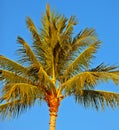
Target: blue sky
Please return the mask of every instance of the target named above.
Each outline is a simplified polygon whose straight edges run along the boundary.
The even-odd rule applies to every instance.
[[[91,27],[95,28],[99,38],[103,43],[96,56],[95,63],[96,64],[103,62],[107,64],[115,65],[119,65],[119,23],[119,1],[117,0],[75,0],[34,0],[36,1],[30,0],[0,0],[0,54],[4,55],[11,59],[16,60],[15,50],[19,47],[16,43],[16,39],[18,35],[22,36],[25,40],[31,43],[31,36],[28,30],[27,31],[25,20],[26,20],[26,16],[30,16],[38,28],[40,25],[40,21],[41,15],[45,10],[46,3],[49,2],[52,9],[56,9],[59,13],[63,14],[67,17],[70,17],[71,15],[75,15],[80,23],[75,27],[75,33],[77,33],[81,30],[87,27]],[[72,97],[64,99],[61,104],[58,115],[57,124],[57,130],[65,130],[63,129],[72,130],[114,130],[119,129],[119,109],[111,110],[113,109],[108,108],[104,111],[100,111],[98,112],[92,108],[86,109],[82,106],[75,103],[74,99]],[[49,124],[49,117],[48,108],[44,102],[40,106],[36,104],[36,105],[26,112],[24,113],[17,119],[8,120],[4,121],[0,120],[0,130],[47,130],[49,127],[48,122]],[[98,89],[103,89],[111,91],[119,92],[119,86],[115,86],[111,81],[109,84],[102,84],[98,86]]]

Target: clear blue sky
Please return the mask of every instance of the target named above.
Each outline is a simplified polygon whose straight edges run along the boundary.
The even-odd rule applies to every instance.
[[[26,27],[25,22],[26,16],[30,16],[36,25],[40,28],[40,19],[41,15],[45,10],[46,2],[50,3],[52,9],[56,9],[59,13],[63,14],[68,17],[71,15],[75,15],[79,21],[79,25],[76,26],[75,31],[77,33],[86,27],[91,27],[95,28],[100,39],[103,43],[100,49],[97,54],[97,59],[95,59],[95,64],[102,63],[100,62],[105,62],[106,64],[119,65],[119,0],[0,0],[0,54],[4,55],[11,59],[16,60],[15,50],[18,48],[16,42],[16,37],[19,35],[26,39],[31,44],[31,36],[29,32]],[[61,104],[58,115],[57,124],[57,130],[115,130],[119,130],[119,109],[112,110],[108,108],[104,111],[95,112],[97,111],[91,108],[86,109],[82,106],[77,105],[72,97],[64,100]],[[49,126],[49,117],[48,108],[45,103],[42,103],[41,106],[36,105],[26,112],[21,115],[18,119],[9,120],[5,121],[0,120],[0,130],[48,130]],[[97,89],[103,89],[111,91],[119,92],[119,86],[115,86],[110,81],[110,84],[101,84]]]

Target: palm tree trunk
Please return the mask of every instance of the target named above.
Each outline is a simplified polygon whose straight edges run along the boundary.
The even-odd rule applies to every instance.
[[[47,102],[49,107],[50,117],[50,123],[49,121],[50,129],[48,130],[56,130],[56,122],[57,114],[60,103],[60,102],[59,98],[54,97],[50,96],[49,97],[48,99],[47,97]]]
[[[50,129],[48,130],[56,130],[56,121],[58,109],[60,105],[60,101],[62,101],[57,97],[58,96],[50,93],[48,93],[45,98],[46,101],[49,108],[50,116],[50,123],[49,121]]]
[[[50,112],[50,123],[49,121],[50,126],[50,130],[56,130],[56,124],[57,112]]]

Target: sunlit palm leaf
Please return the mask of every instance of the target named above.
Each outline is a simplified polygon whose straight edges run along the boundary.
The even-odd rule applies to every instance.
[[[64,30],[64,35],[72,35],[73,31],[72,33],[73,29],[73,26],[77,24],[76,17],[75,16],[71,16],[67,24],[65,31]]]
[[[41,30],[42,30],[41,34],[43,35],[41,35],[44,39],[44,41],[48,43],[49,42],[50,44],[50,38],[51,34],[50,36],[51,32],[50,19],[51,19],[50,16],[50,8],[48,4],[46,7],[46,14],[44,15],[43,16],[41,20],[43,27]]]
[[[76,36],[75,37],[73,40],[72,45],[73,50],[76,51],[77,49],[81,49],[86,46],[87,46],[96,41],[97,41],[98,38],[97,37],[94,29],[90,28],[87,28],[82,31]]]
[[[96,52],[99,47],[101,43],[102,42],[98,41],[91,44],[91,45],[86,48],[83,52],[82,51],[80,55],[79,53],[79,55],[69,66],[69,68],[68,66],[64,73],[64,76],[67,78],[72,76],[73,74],[78,73],[83,70],[88,69],[88,68],[90,64],[91,59]]]
[[[42,76],[41,77],[45,78],[46,76],[47,82],[49,79],[50,84],[52,82],[47,74],[43,68],[43,67],[40,63],[36,58],[36,57],[28,45],[23,39],[19,37],[18,40],[21,44],[23,44],[26,50],[26,53],[30,59],[33,63],[34,64],[36,65],[35,66],[38,70],[42,69]],[[34,65],[33,65],[33,66],[34,66]]]
[[[9,84],[5,86],[4,87],[2,91],[3,92],[3,96],[1,97],[1,101],[11,101],[15,99],[19,99],[25,101],[26,101],[27,105],[28,104],[35,101],[35,100],[39,98],[40,100],[42,96],[42,100],[44,95],[44,93],[42,93],[46,90],[43,90],[42,86],[40,86],[38,87],[30,84],[24,83],[11,83],[13,84]]]
[[[55,86],[53,82],[50,78],[50,77],[42,67],[38,68],[40,67],[35,66],[31,66],[28,73],[30,76],[34,76],[35,80],[33,81],[36,81],[36,84],[41,84],[45,86],[47,90],[57,92],[55,90]]]
[[[25,40],[20,37],[17,38],[18,43],[22,44],[23,48],[24,49],[20,49],[18,50],[19,54],[22,54],[21,61],[26,62],[28,62],[30,60],[31,63],[34,64],[39,64],[39,63],[36,57],[33,52],[29,46],[25,41],[23,41]],[[25,59],[25,57],[26,57],[26,58]]]
[[[46,44],[44,45],[41,40],[42,40],[42,39],[35,26],[32,20],[28,17],[27,16],[27,20],[26,23],[27,21],[27,26],[29,29],[31,31],[34,42],[33,41],[33,46],[35,50],[34,51],[34,55],[35,53],[38,59],[39,57],[40,62],[43,64],[45,60],[44,56],[46,52],[46,47],[47,49],[46,45],[47,46]]]
[[[119,108],[119,94],[117,93],[105,91],[94,90],[96,91],[92,90],[79,90],[79,92],[77,92],[75,96],[76,100],[79,104],[84,104],[85,107],[89,107],[91,106],[96,108],[97,110],[101,108],[104,109],[107,105],[107,107],[111,106],[109,107],[116,108],[118,106]]]
[[[27,103],[19,100],[14,100],[14,101],[3,103],[5,104],[0,104],[0,112],[3,119],[7,118],[8,116],[8,118],[13,117],[15,117],[19,115],[20,113],[21,115],[21,111],[22,112],[28,108],[27,104],[25,104]]]
[[[62,47],[64,47],[63,43],[64,44],[65,44],[68,42],[70,45],[72,41],[72,37],[74,26],[75,24],[76,26],[77,22],[74,16],[71,16],[67,24],[67,26],[66,26],[64,31],[61,35],[61,37],[60,42]],[[66,43],[65,43],[65,42],[66,42]]]
[[[31,80],[30,80],[25,77],[21,77],[23,76],[18,75],[15,73],[10,71],[4,70],[0,70],[0,81],[4,80],[4,82],[9,83],[22,83],[20,82],[26,83],[33,84]]]
[[[46,6],[46,14],[49,21],[50,19],[50,5],[48,3]]]
[[[52,92],[56,93],[56,90],[55,85],[48,75],[47,74],[41,67],[39,71],[38,70],[38,75],[39,81],[45,85],[46,87],[47,85],[47,89],[50,91],[54,91]]]
[[[57,68],[60,68],[60,72],[62,69],[63,74],[65,71],[65,75],[67,73],[69,68],[68,66],[70,66],[73,62],[76,57],[78,57],[78,53],[80,56],[81,52],[83,53],[86,48],[89,48],[87,47],[94,43],[99,42],[94,29],[87,28],[85,29],[78,34],[78,35],[74,37],[73,41],[71,42],[67,41],[72,44],[67,44],[71,46],[66,46],[64,55],[59,59],[60,66]],[[80,70],[82,68],[87,68],[83,66],[85,65],[79,64],[78,64],[77,69],[79,66]],[[73,73],[76,73],[75,68]],[[65,41],[64,42],[65,45],[67,42]],[[72,67],[69,69],[73,70]],[[71,72],[71,74],[70,77],[72,74]],[[87,64],[89,64],[88,62]]]
[[[41,41],[40,36],[33,22],[30,17],[27,17],[26,24],[27,22],[27,27],[28,27],[32,34],[33,40],[38,41],[39,41],[39,46],[41,43]]]
[[[18,115],[23,111],[27,109],[29,107],[34,104],[37,99],[42,100],[43,100],[44,96],[44,90],[39,85],[39,87],[32,85],[24,83],[14,83],[16,84],[12,84],[6,85],[3,89],[3,95],[0,99],[0,102],[2,102],[4,103],[1,103],[0,107],[0,111],[1,115],[3,115],[4,118],[10,116],[10,117],[14,117]]]
[[[15,73],[19,73],[22,74],[27,72],[29,70],[16,62],[9,59],[4,56],[0,55],[0,68],[4,69],[15,72]]]
[[[2,117],[2,119],[9,118],[13,117],[14,118],[20,115],[20,114],[28,109],[28,107],[31,107],[31,104],[27,105],[28,104],[24,101],[19,100],[15,100],[13,101],[7,102],[3,104],[0,104],[0,113]]]
[[[64,29],[65,29],[67,20],[68,20],[65,16],[61,15],[59,15],[57,21],[57,27],[59,34],[62,34]]]
[[[112,80],[116,85],[119,84],[119,71],[116,71],[115,68],[117,67],[106,66],[108,67],[100,67],[100,71],[95,71],[95,69],[92,69],[92,71],[90,70],[91,71],[82,72],[66,81],[63,85],[62,83],[62,89],[65,88],[66,92],[71,90],[74,89],[78,91],[78,90],[85,89],[90,89],[96,87],[94,86],[101,82],[109,82],[107,81]]]

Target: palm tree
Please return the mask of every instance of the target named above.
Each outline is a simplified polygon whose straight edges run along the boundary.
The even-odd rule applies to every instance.
[[[119,84],[119,71],[117,66],[107,66],[102,63],[95,67],[91,69],[91,65],[92,59],[97,50],[101,44],[96,35],[95,30],[91,28],[87,28],[82,31],[73,38],[73,28],[77,23],[76,18],[72,15],[68,20],[64,15],[60,15],[56,13],[50,11],[50,7],[47,3],[46,9],[46,13],[41,17],[42,26],[39,33],[32,20],[28,16],[26,21],[28,29],[29,29],[32,35],[33,41],[32,47],[30,47],[24,39],[20,37],[17,38],[18,43],[21,45],[17,52],[20,56],[18,63],[9,59],[4,56],[0,55],[0,80],[3,85],[0,101],[0,113],[3,118],[19,116],[25,110],[30,107],[37,102],[46,102],[49,108],[50,116],[50,130],[55,130],[56,121],[58,109],[62,100],[68,96],[74,96],[77,103],[82,104],[86,107],[94,106],[97,110],[100,108],[104,109],[106,106],[110,106],[112,108],[119,106],[119,94],[117,93],[98,90],[95,89],[95,86],[101,82],[107,82],[111,80],[117,85]]]

